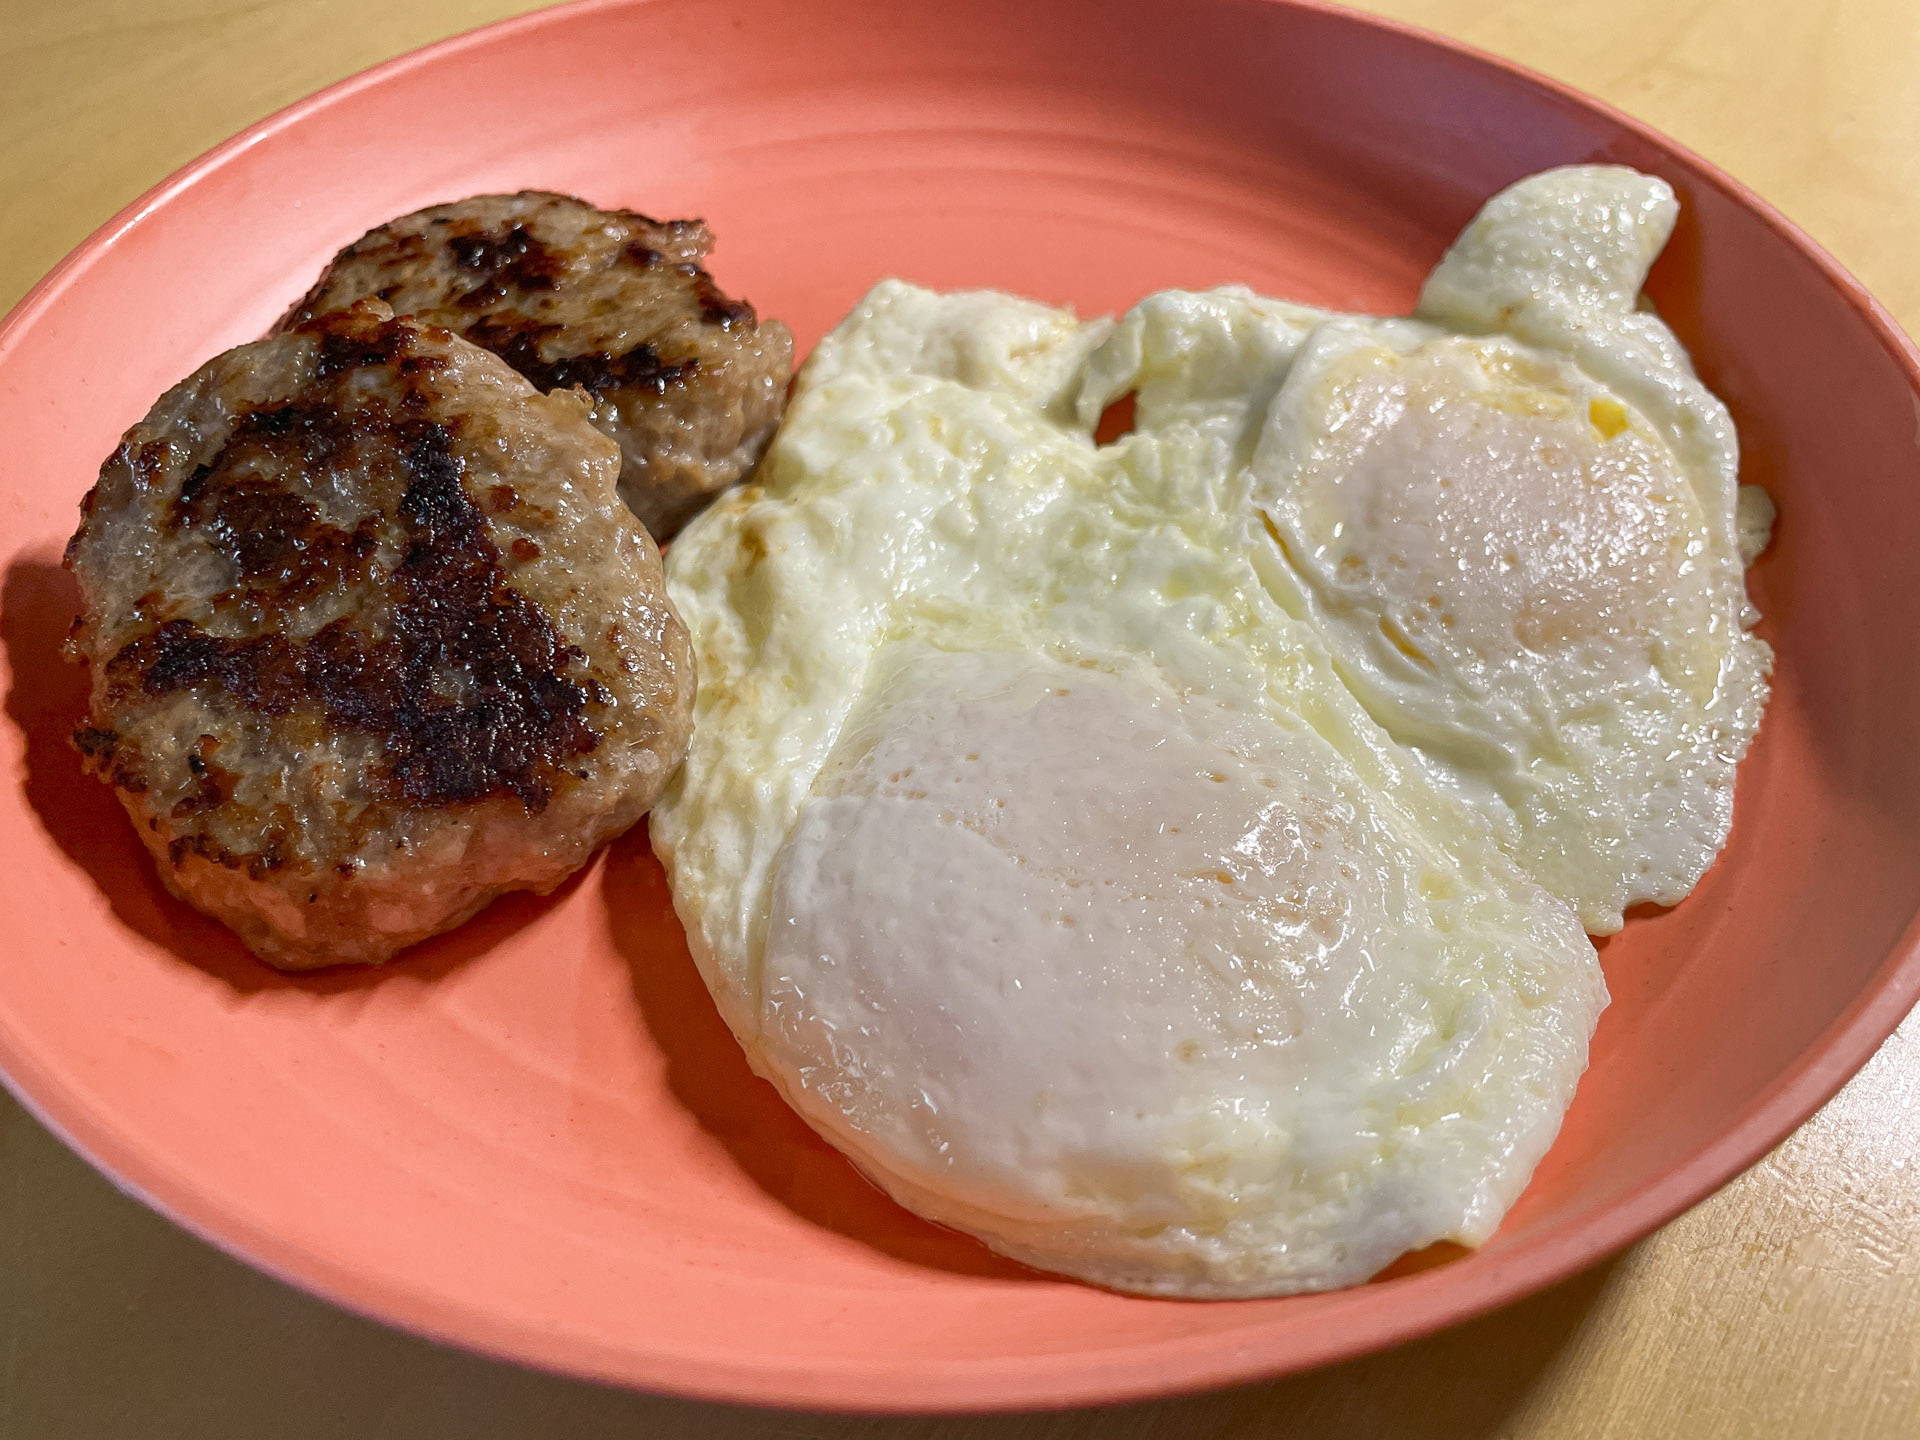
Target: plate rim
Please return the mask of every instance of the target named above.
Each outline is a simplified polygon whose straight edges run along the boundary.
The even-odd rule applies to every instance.
[[[1303,1371],[1398,1346],[1535,1294],[1615,1255],[1726,1185],[1798,1129],[1871,1059],[1920,999],[1920,911],[1915,912],[1866,987],[1805,1051],[1801,1063],[1773,1080],[1720,1137],[1673,1170],[1559,1230],[1515,1245],[1472,1291],[1450,1300],[1443,1267],[1387,1282],[1401,1302],[1400,1318],[1360,1335],[1313,1340],[1276,1359],[1253,1342],[1224,1349],[1216,1335],[1134,1343],[1058,1357],[1026,1356],[898,1368],[753,1362],[590,1341],[354,1270],[254,1223],[139,1146],[110,1133],[79,1096],[51,1081],[11,1029],[0,1023],[0,1087],[115,1186],[217,1250],[296,1289],[369,1320],[487,1358],[655,1394],[766,1407],[790,1406],[857,1414],[989,1413],[1166,1398]],[[276,110],[177,169],[124,206],[59,261],[0,320],[0,366],[73,284],[147,216],[250,149],[355,95],[474,48],[601,11],[640,8],[650,0],[572,0],[468,29],[370,66]],[[1426,28],[1321,0],[1253,0],[1405,39],[1481,65],[1618,126],[1760,220],[1814,268],[1868,327],[1920,398],[1920,349],[1885,308],[1810,234],[1750,188],[1679,142],[1607,102],[1513,60]]]

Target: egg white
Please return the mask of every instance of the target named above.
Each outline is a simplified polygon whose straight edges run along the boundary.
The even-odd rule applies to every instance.
[[[878,287],[811,358],[757,483],[722,500],[680,535],[668,558],[669,588],[694,637],[701,678],[690,757],[651,823],[697,963],[751,1061],[817,1127],[903,1202],[1033,1264],[1127,1290],[1197,1296],[1273,1294],[1349,1283],[1434,1240],[1484,1241],[1549,1144],[1573,1092],[1606,991],[1576,918],[1501,851],[1493,828],[1365,713],[1308,622],[1280,603],[1272,543],[1247,497],[1265,413],[1324,317],[1237,291],[1152,298],[1115,328],[1004,295],[942,296],[890,281]],[[1107,448],[1090,440],[1103,387],[1138,391],[1136,432]],[[1155,306],[1192,324],[1151,324]]]

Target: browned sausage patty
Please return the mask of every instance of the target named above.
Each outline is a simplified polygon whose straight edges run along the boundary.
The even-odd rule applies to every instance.
[[[549,890],[648,809],[685,752],[694,687],[687,633],[667,600],[657,548],[615,494],[619,456],[572,391],[543,396],[492,354],[372,303],[222,354],[164,396],[105,463],[66,554],[84,598],[71,649],[91,664],[91,710],[74,737],[90,768],[115,787],[171,890],[227,923],[265,960],[288,970],[385,959],[404,946],[459,923],[507,889]]]
[[[657,539],[666,540],[714,494],[742,479],[758,459],[782,416],[792,365],[792,335],[777,321],[758,322],[751,304],[724,296],[702,266],[713,239],[702,221],[659,222],[631,211],[603,211],[572,197],[540,191],[476,197],[406,215],[374,230],[343,250],[285,323],[290,326],[370,296],[385,301],[398,313],[420,315],[500,355],[543,391],[579,385],[593,396],[593,422],[621,445],[621,495]]]

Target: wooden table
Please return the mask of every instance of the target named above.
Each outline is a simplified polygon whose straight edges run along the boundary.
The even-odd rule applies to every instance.
[[[1618,1259],[1511,1309],[1403,1349],[1306,1376],[1193,1399],[1105,1411],[988,1419],[881,1421],[756,1413],[607,1391],[456,1354],[342,1313],[234,1263],[116,1192],[9,1101],[0,1097],[0,1439],[304,1437],[718,1437],[1311,1437],[1316,1440],[1584,1437],[1918,1437],[1920,1420],[1920,1011],[1813,1122],[1723,1192]],[[1615,102],[1705,154],[1785,209],[1849,266],[1914,334],[1920,326],[1920,8],[1908,0],[1393,0],[1370,7],[1505,54]],[[158,178],[270,110],[382,58],[534,5],[501,0],[0,0],[0,307],[10,304],[89,231]]]

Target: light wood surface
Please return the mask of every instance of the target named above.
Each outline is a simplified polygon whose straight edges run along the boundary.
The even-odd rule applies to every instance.
[[[887,1421],[757,1413],[606,1391],[449,1352],[332,1309],[230,1261],[122,1196],[0,1096],[0,1440],[354,1436],[358,1440],[606,1436],[1056,1440],[1084,1437],[1310,1437],[1314,1440],[1521,1440],[1920,1437],[1920,1011],[1830,1106],[1751,1173],[1619,1259],[1506,1311],[1395,1352],[1258,1387],[1125,1409],[986,1419]],[[1920,334],[1920,7],[1909,0],[1394,0],[1369,7],[1497,51],[1615,102],[1723,165],[1803,225]],[[0,0],[0,308],[11,303],[102,220],[166,173],[277,106],[390,55],[534,5],[493,0]]]

